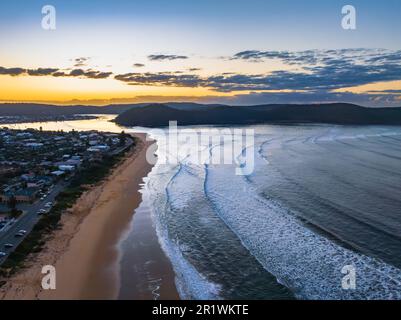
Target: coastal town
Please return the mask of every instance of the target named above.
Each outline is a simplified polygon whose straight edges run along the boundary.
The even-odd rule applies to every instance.
[[[57,197],[70,186],[72,181],[76,183],[84,173],[88,174],[97,164],[101,164],[106,160],[118,155],[133,145],[134,140],[123,132],[119,134],[93,131],[82,132],[45,131],[41,129],[14,130],[4,127],[0,131],[0,265],[4,262],[9,254],[16,248],[29,233],[41,218],[49,214],[57,201]]]
[[[50,115],[46,114],[34,115],[9,115],[5,116],[0,114],[0,124],[18,123],[35,122],[60,121],[64,121],[85,120],[96,119],[97,117],[93,115],[80,114],[66,115]]]

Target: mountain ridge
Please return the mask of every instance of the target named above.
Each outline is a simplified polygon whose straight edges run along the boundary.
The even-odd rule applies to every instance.
[[[128,126],[159,127],[163,127],[168,125],[169,121],[177,121],[179,125],[244,125],[270,123],[317,123],[340,124],[356,124],[367,125],[382,124],[401,125],[401,108],[368,108],[352,104],[338,103],[331,104],[320,104],[306,105],[302,104],[292,105],[269,105],[247,106],[221,106],[207,107],[201,110],[177,110],[165,104],[151,104],[144,107],[127,110],[116,117],[115,122],[121,125]]]
[[[234,106],[219,104],[202,104],[190,102],[170,102],[164,103],[113,104],[104,106],[76,105],[64,106],[58,106],[50,104],[24,103],[6,103],[0,104],[0,116],[27,116],[31,117],[72,115],[77,114],[117,114],[116,123],[127,126],[138,126],[159,127],[168,125],[169,120],[175,120],[181,125],[236,125],[267,123],[319,123],[342,124],[384,124],[401,125],[401,107],[370,108],[348,103],[314,104],[265,104],[245,106]]]

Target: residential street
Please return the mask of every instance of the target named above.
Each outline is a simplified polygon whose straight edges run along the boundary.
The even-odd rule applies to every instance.
[[[0,265],[4,262],[9,254],[17,247],[30,232],[39,219],[38,211],[45,208],[45,204],[49,202],[54,202],[56,196],[65,188],[66,184],[65,182],[60,182],[55,185],[48,196],[43,200],[39,200],[32,204],[19,204],[17,208],[24,211],[23,215],[22,215],[12,224],[8,226],[0,232],[0,252],[3,252],[7,254],[6,256],[0,258]],[[25,230],[26,232],[25,236],[21,237],[14,236],[21,230]],[[4,247],[7,244],[11,244],[14,246],[8,249]]]

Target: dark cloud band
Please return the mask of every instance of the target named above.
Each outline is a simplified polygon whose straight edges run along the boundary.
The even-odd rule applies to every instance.
[[[10,68],[0,67],[0,75],[21,76],[27,75],[30,76],[42,76],[65,77],[80,77],[92,79],[104,79],[110,77],[112,74],[112,72],[104,72],[92,70],[74,69],[69,72],[66,72],[56,68],[40,68],[34,69],[14,68]]]

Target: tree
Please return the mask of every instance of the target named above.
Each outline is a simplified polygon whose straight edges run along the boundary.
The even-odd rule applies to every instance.
[[[120,142],[120,146],[124,146],[126,142],[126,138],[125,131],[122,131],[119,136]]]
[[[12,195],[9,200],[8,203],[9,208],[13,211],[16,209],[17,203],[16,197],[13,195]]]

